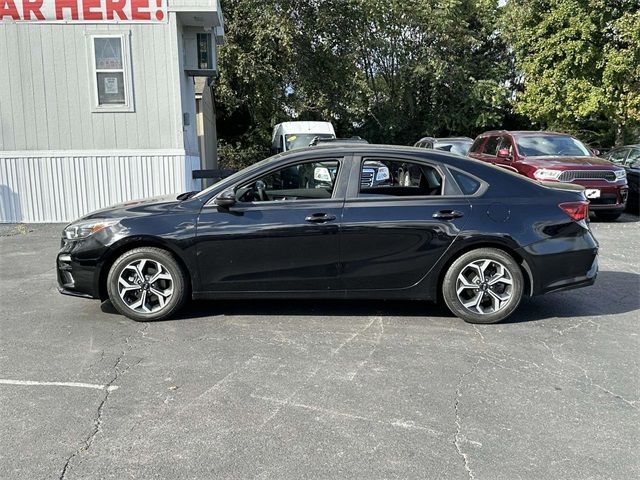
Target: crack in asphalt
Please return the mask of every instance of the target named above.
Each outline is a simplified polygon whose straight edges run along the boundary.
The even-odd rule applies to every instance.
[[[475,480],[475,475],[470,466],[468,454],[463,452],[460,444],[461,440],[461,421],[459,409],[460,400],[462,396],[462,387],[465,378],[473,374],[480,363],[481,359],[478,359],[476,362],[468,372],[461,375],[456,390],[456,396],[454,404],[456,431],[454,437],[454,445],[458,454],[463,460],[464,467],[470,479]]]
[[[59,480],[64,480],[73,460],[80,454],[90,448],[102,425],[102,416],[104,407],[111,393],[110,388],[120,375],[118,371],[118,367],[124,357],[125,352],[123,352],[117,359],[113,367],[115,371],[113,378],[106,384],[105,393],[98,407],[96,416],[94,419],[94,427],[86,439],[81,447],[74,452],[67,458],[59,476]]]
[[[579,365],[575,365],[582,371],[584,376],[591,386],[596,388],[612,396],[617,399],[622,401],[628,405],[635,409],[640,409],[636,405],[637,400],[630,400],[594,382],[594,381],[588,374],[586,369]]]
[[[92,429],[80,448],[76,450],[67,458],[59,475],[59,480],[64,480],[74,459],[79,455],[89,450],[93,444],[96,437],[101,430],[103,422],[103,410],[111,394],[115,389],[111,388],[116,381],[123,375],[127,373],[130,369],[138,365],[142,361],[141,357],[134,365],[129,365],[120,372],[119,367],[127,354],[132,350],[133,346],[129,340],[136,334],[143,334],[149,326],[146,323],[145,326],[139,329],[133,334],[126,337],[124,341],[128,348],[122,351],[118,356],[113,366],[114,373],[112,378],[105,384],[105,393],[98,406]]]

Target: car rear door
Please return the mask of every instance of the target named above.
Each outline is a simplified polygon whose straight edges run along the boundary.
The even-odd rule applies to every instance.
[[[432,168],[441,175],[443,183],[453,182],[447,189],[456,184],[449,177],[448,172],[435,162],[420,161],[400,156],[363,155],[354,157],[354,167],[351,171],[341,226],[341,272],[343,288],[350,291],[365,290],[385,290],[406,288],[414,285],[422,280],[444,253],[462,229],[471,211],[469,200],[461,195],[436,195],[432,187],[411,186],[399,185],[395,178],[392,184],[368,188],[362,185],[360,175],[365,162],[375,161],[385,164],[391,172],[395,171],[395,164],[410,164],[417,168]]]

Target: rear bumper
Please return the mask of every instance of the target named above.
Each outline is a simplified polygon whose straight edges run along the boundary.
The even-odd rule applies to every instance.
[[[584,231],[577,235],[544,240],[520,249],[519,253],[525,260],[531,272],[533,279],[531,291],[533,295],[539,295],[557,291],[585,287],[594,284],[598,271],[598,244],[589,230],[579,227]]]
[[[586,287],[594,284],[598,273],[598,260],[596,256],[593,262],[591,269],[584,275],[570,278],[562,279],[548,285],[541,293],[548,293],[573,289]]]

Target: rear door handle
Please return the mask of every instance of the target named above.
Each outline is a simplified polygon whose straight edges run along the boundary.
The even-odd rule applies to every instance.
[[[437,212],[432,215],[433,218],[440,219],[449,220],[462,217],[464,215],[462,212],[455,210],[442,210]]]
[[[332,221],[336,219],[336,216],[334,215],[329,214],[325,213],[315,213],[305,217],[305,221],[313,223],[323,223]]]

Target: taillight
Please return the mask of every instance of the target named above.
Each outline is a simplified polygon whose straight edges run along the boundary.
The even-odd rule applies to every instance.
[[[588,216],[588,202],[566,202],[558,205],[569,217],[575,221],[585,220]]]

